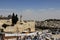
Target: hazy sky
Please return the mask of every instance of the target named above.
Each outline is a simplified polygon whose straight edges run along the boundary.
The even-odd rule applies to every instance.
[[[50,19],[48,18],[52,19],[56,18],[54,19],[60,19],[60,0],[0,0],[0,15],[2,15],[6,16],[13,13],[13,11],[16,15],[17,13],[19,17],[22,13],[23,16],[23,19],[28,19],[41,20]]]

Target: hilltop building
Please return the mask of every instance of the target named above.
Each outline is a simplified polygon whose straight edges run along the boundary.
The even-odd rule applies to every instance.
[[[11,25],[12,23],[11,19],[7,20],[7,19],[2,20],[4,19],[0,19],[0,29],[3,29],[5,33],[6,32],[10,32],[14,33],[19,32],[19,33],[26,32],[34,32],[35,30],[35,21],[33,20],[24,20],[23,21],[22,16],[20,16],[20,21],[18,21],[16,25],[12,26],[9,26],[5,28],[2,27],[2,24],[6,24]]]

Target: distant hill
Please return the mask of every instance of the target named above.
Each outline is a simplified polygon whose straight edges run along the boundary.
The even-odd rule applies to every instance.
[[[46,19],[48,20],[44,20],[47,21],[60,21],[60,19]]]
[[[60,28],[60,19],[47,19],[43,21],[36,21],[36,25],[35,23],[36,28],[43,28],[47,29],[52,28]]]

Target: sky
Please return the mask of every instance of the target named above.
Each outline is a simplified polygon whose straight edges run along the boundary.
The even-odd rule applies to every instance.
[[[18,18],[21,14],[23,17],[23,19],[28,20],[40,20],[53,19],[60,19],[60,0],[0,0],[0,15],[7,16],[10,14],[12,15],[13,11],[15,14],[18,14]]]

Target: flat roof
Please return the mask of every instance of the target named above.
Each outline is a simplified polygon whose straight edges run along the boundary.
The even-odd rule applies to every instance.
[[[36,32],[32,33],[21,33],[23,34],[18,33],[14,33],[10,34],[11,33],[5,33],[5,36],[27,36],[32,35],[36,35]]]

